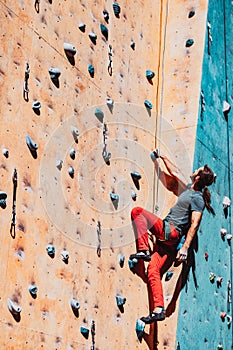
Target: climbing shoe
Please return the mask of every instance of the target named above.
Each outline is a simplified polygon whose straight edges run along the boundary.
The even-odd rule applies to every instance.
[[[161,321],[165,319],[166,316],[165,311],[163,307],[158,307],[153,311],[149,314],[149,315],[145,317],[141,317],[140,319],[146,324],[150,324],[157,321]]]
[[[150,253],[144,250],[141,250],[137,252],[138,253],[132,254],[130,256],[130,260],[137,259],[143,259],[145,261],[150,261],[151,259]]]

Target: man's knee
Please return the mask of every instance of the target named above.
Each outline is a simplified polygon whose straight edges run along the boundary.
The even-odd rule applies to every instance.
[[[131,212],[131,217],[134,218],[142,213],[143,209],[144,208],[138,207],[134,207]]]

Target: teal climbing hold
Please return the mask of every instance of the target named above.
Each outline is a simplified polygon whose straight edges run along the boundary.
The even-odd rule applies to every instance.
[[[91,77],[93,78],[94,76],[94,66],[90,64],[88,66],[88,71]]]
[[[144,104],[146,107],[146,108],[150,109],[154,108],[153,107],[152,103],[148,100],[146,100],[145,99]]]
[[[116,297],[116,302],[118,307],[122,307],[125,303],[126,302],[126,298],[125,297],[117,296]]]
[[[145,327],[145,323],[140,319],[137,319],[136,323],[136,327],[135,328],[137,336],[140,342],[142,339]]]
[[[95,116],[100,120],[103,120],[104,116],[104,115],[103,111],[97,108],[96,107],[94,114],[95,112]]]
[[[133,171],[131,173],[132,178],[136,180],[140,180],[142,176],[141,175],[139,172]]]
[[[120,17],[119,16],[121,10],[120,5],[116,2],[114,2],[113,5],[113,10],[116,17]]]
[[[119,195],[114,193],[110,193],[110,197],[113,202],[115,201],[119,201]]]
[[[128,259],[128,265],[131,271],[133,269],[138,262],[138,260],[134,258],[135,259]]]
[[[150,70],[146,70],[146,77],[148,80],[152,80],[154,78],[155,74],[154,72]]]
[[[173,272],[171,271],[167,271],[165,278],[165,281],[169,281],[172,277],[173,276]]]
[[[88,339],[89,335],[89,329],[85,327],[81,326],[80,329],[81,334],[87,339]]]
[[[46,249],[49,256],[54,257],[55,253],[55,247],[52,245],[47,245]]]
[[[191,47],[194,43],[194,40],[192,39],[188,39],[186,42],[185,46],[187,47]]]
[[[102,35],[106,38],[104,39],[108,40],[108,29],[105,25],[101,23],[100,26],[100,28]]]

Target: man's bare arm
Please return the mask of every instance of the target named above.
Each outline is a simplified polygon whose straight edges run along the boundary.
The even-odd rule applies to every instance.
[[[184,261],[187,259],[188,251],[189,248],[197,232],[202,218],[202,214],[201,212],[193,211],[191,217],[191,225],[189,229],[184,243],[181,249],[178,251],[177,256],[178,261]]]

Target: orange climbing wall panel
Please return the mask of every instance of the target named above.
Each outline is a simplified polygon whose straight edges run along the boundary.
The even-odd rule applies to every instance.
[[[114,16],[111,1],[71,1],[62,2],[44,1],[39,4],[39,13],[35,10],[33,2],[1,2],[1,64],[0,68],[1,96],[1,146],[9,149],[9,158],[0,153],[1,190],[7,193],[7,208],[1,210],[1,244],[0,248],[2,281],[0,288],[1,315],[0,320],[0,349],[90,349],[92,345],[91,333],[86,340],[79,331],[80,326],[90,327],[93,319],[96,327],[95,349],[156,349],[159,340],[158,349],[174,349],[176,312],[158,327],[158,332],[145,328],[148,335],[141,343],[136,339],[135,320],[148,312],[148,296],[146,284],[128,269],[127,258],[135,249],[129,211],[137,204],[153,211],[157,201],[160,215],[164,215],[175,199],[161,185],[157,192],[157,179],[150,157],[151,150],[156,146],[161,147],[183,171],[185,177],[189,174],[192,167],[200,84],[207,1],[178,1],[174,4],[169,1],[157,1],[145,3],[141,1],[122,1],[119,19]],[[16,231],[14,239],[10,234],[13,189],[12,176],[15,167],[18,173],[16,209]],[[8,297],[22,307],[20,322],[16,322],[6,307]],[[62,49],[65,41],[76,46],[75,64],[71,65]],[[110,166],[106,165],[102,156],[103,144],[103,122],[107,127],[107,149],[111,154]],[[30,66],[28,103],[23,98],[24,74],[27,61]],[[27,134],[38,144],[37,159],[33,158],[25,143]],[[50,80],[48,71],[52,67],[60,68],[59,89]],[[178,272],[177,268],[173,279],[165,286],[166,302],[169,301]],[[117,294],[127,297],[123,314],[117,308],[115,298]],[[79,318],[75,317],[69,303],[71,298],[75,298],[80,302]],[[139,171],[142,176],[139,190],[134,186],[130,171]],[[101,257],[97,256],[97,222],[101,222]],[[108,44],[112,45],[113,75],[108,74]],[[38,286],[38,297],[34,300],[27,290],[32,283]],[[109,196],[112,191],[119,194],[119,206],[115,209]],[[53,244],[57,252],[52,260],[46,253],[47,244]],[[105,24],[109,31],[108,41],[100,34],[100,23]],[[146,69],[156,72],[152,85],[145,77]],[[32,103],[37,100],[41,102],[40,116],[33,112]],[[62,261],[60,253],[68,249],[70,256],[68,265]],[[124,253],[126,260],[123,269],[118,264],[118,253]],[[96,106],[104,112],[104,122],[95,117]],[[71,125],[79,130],[78,144],[72,137]],[[149,114],[144,105],[145,98],[153,103],[153,109]],[[90,63],[96,68],[94,78],[90,78],[87,68]],[[115,100],[112,112],[106,105],[107,96]],[[91,42],[88,35],[91,31],[97,34],[96,46]],[[194,45],[186,50],[185,43],[188,38],[194,38]],[[105,8],[109,13],[109,23],[105,23],[102,12]],[[73,161],[69,155],[71,147],[76,149],[76,156]],[[74,169],[74,179],[70,177],[67,170],[71,165]],[[78,27],[81,22],[86,24],[85,34]],[[137,197],[135,203],[131,198],[131,191],[136,191]],[[195,10],[195,17],[188,19],[189,10]],[[63,160],[61,171],[56,166],[58,160]],[[135,42],[135,51],[130,46],[131,40]]]

